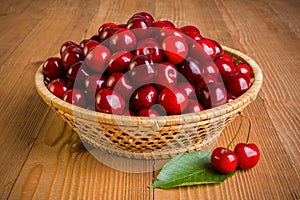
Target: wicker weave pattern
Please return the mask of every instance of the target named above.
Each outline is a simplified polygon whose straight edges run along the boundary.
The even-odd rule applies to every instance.
[[[36,87],[38,92],[47,104],[57,112],[78,133],[82,140],[104,151],[122,156],[145,159],[153,159],[168,158],[182,152],[209,149],[213,146],[225,126],[229,123],[250,103],[256,98],[262,83],[262,73],[258,65],[252,59],[238,51],[222,46],[226,53],[233,55],[235,62],[247,63],[251,66],[254,73],[254,80],[250,89],[244,94],[235,100],[224,105],[197,113],[192,113],[181,115],[154,117],[156,118],[142,117],[134,117],[111,115],[92,111],[77,107],[69,104],[56,97],[49,92],[44,83],[40,67],[36,74]]]

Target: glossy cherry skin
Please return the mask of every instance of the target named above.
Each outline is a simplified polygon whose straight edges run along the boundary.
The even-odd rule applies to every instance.
[[[158,92],[156,90],[153,86],[149,85],[144,85],[146,86],[143,86],[134,91],[134,92],[132,95],[129,103],[130,109],[136,112],[137,112],[142,109],[150,109],[151,107],[152,106],[157,103]]]
[[[175,26],[171,21],[167,20],[160,20],[156,21],[153,25],[153,27],[166,28],[168,27],[175,28]]]
[[[176,86],[175,86],[178,90],[183,91],[184,91],[188,98],[189,99],[197,99],[195,91],[195,86],[194,88],[193,84],[191,84],[188,82],[180,82],[179,84],[178,82]]]
[[[221,84],[210,83],[205,85],[198,90],[196,92],[199,102],[205,106],[206,108],[210,108],[225,104],[227,101],[227,92],[224,86]]]
[[[223,147],[218,147],[212,152],[211,161],[213,168],[218,172],[223,174],[227,174],[232,172],[236,169],[238,164],[238,160],[236,154],[232,151]]]
[[[187,25],[185,26],[184,26],[180,28],[184,34],[191,33],[189,32],[194,32],[200,35],[200,32],[198,28],[192,25]]]
[[[91,50],[95,47],[100,44],[98,41],[92,40],[88,40],[85,44],[83,48],[83,54],[85,58]]]
[[[162,47],[166,56],[171,63],[176,64],[177,64],[183,61],[186,57],[188,53],[188,46],[184,38],[179,37],[175,36],[170,36],[165,39],[164,39],[162,43]]]
[[[93,74],[89,76],[88,76],[85,81],[84,83],[85,85],[85,90],[88,98],[94,100],[92,101],[96,100],[94,99],[96,94],[100,89],[105,87],[106,78],[104,76],[97,74]]]
[[[86,78],[91,75],[91,73],[87,68],[82,61],[79,61],[71,66],[67,72],[66,76],[67,76],[68,85],[71,86],[73,86],[76,80],[76,87],[83,88],[84,88],[84,83]]]
[[[118,93],[107,88],[102,88],[104,89],[100,89],[95,98],[95,106],[97,111],[110,114],[114,114],[119,115],[123,114],[125,107],[125,101],[123,97]]]
[[[215,64],[217,67],[224,82],[235,72],[235,68],[234,63],[230,62],[227,60],[219,58],[215,60]]]
[[[154,63],[158,63],[162,61],[163,57],[163,52],[161,46],[152,38],[147,38],[138,42],[135,53],[135,56],[140,55],[147,55],[152,59]]]
[[[80,47],[77,45],[69,45],[63,52],[61,58],[63,66],[66,72],[73,64],[74,64],[82,60],[83,60],[83,53],[81,47]]]
[[[189,99],[188,101],[188,105],[186,109],[185,108],[184,113],[188,113],[199,112],[203,110],[204,110],[204,108],[197,100],[193,99]]]
[[[215,50],[216,54],[214,59],[215,59],[223,55],[224,52],[222,47],[217,41],[210,39],[210,41],[212,41],[215,45]]]
[[[195,85],[195,89],[196,91],[200,91],[201,88],[206,85],[213,84],[220,84],[220,82],[216,77],[209,75],[204,75],[204,77],[196,82]]]
[[[119,51],[115,53],[109,58],[109,59],[107,63],[107,71],[111,74],[117,72],[125,73],[128,69],[129,65],[133,58],[133,56],[130,52],[126,51]]]
[[[73,45],[78,45],[72,41],[67,41],[65,42],[61,45],[60,51],[60,55],[61,57],[64,51],[65,51],[67,47]]]
[[[114,35],[110,38],[109,43],[111,50],[115,52],[123,50],[130,51],[134,49],[136,45],[136,41],[137,41],[135,34],[130,30],[125,29],[121,29],[114,33]]]
[[[64,69],[62,65],[61,59],[58,57],[50,57],[43,63],[42,68],[42,72],[44,76],[51,80],[58,78],[62,78],[63,77],[65,73]]]
[[[69,88],[66,81],[65,80],[61,78],[57,78],[57,79],[52,80],[48,85],[47,87],[50,92],[59,98],[62,99],[64,94],[68,89],[69,91]]]
[[[229,54],[224,53],[218,58],[227,60],[232,63],[234,62],[233,59]]]
[[[227,79],[226,83],[226,87],[228,91],[228,92],[237,97],[241,96],[244,93],[250,88],[250,80],[248,76],[246,74],[240,73],[239,74],[238,72],[233,74]]]
[[[203,49],[206,53],[208,55],[213,59],[216,57],[216,44],[212,41],[209,39],[206,38],[198,41],[197,41],[203,48]]]
[[[168,62],[163,62],[159,64],[156,64],[155,66],[157,71],[156,75],[155,86],[158,90],[162,90],[165,87],[172,88],[176,85],[178,78],[178,72],[175,66],[172,64]]]
[[[137,112],[137,116],[151,117],[160,116],[159,112],[154,109],[150,109],[152,108],[148,109],[143,109]]]
[[[98,28],[98,34],[100,35],[106,27],[113,27],[117,28],[120,27],[116,24],[111,22],[107,22],[103,24]]]
[[[187,40],[187,41],[190,46],[193,42],[203,39],[203,37],[199,34],[195,32],[190,32],[186,33],[186,37],[187,36],[191,38],[191,40]]]
[[[181,29],[174,27],[167,27],[163,28],[160,28],[156,29],[158,28],[153,29],[153,37],[155,37],[157,41],[161,43],[167,38],[171,36],[179,37],[185,40],[184,32],[183,34],[181,30]]]
[[[85,107],[87,103],[87,102],[84,92],[78,89],[74,89],[76,88],[72,89],[71,89],[66,92],[63,96],[63,100],[74,105],[81,107]]]
[[[116,72],[109,76],[106,81],[106,87],[119,93],[123,96],[125,100],[128,99],[128,101],[130,97],[134,91],[134,87],[127,77],[127,76],[121,73]]]
[[[153,25],[149,21],[142,16],[138,15],[136,15],[136,16],[130,19],[129,20],[127,23],[127,29],[138,29],[134,31],[134,32],[136,36],[139,40],[141,39],[148,38],[151,34],[151,29],[148,28],[152,26]]]
[[[150,14],[146,12],[137,12],[139,13],[135,13],[130,19],[137,17],[141,17],[140,16],[144,18],[151,27],[155,21],[153,16]]]
[[[251,143],[248,144],[244,143],[240,143],[238,144],[237,144],[234,150],[235,153],[238,159],[238,167],[241,169],[249,169],[255,167],[258,162],[260,158],[260,153],[259,149],[255,144]]]
[[[134,57],[129,65],[128,76],[130,80],[134,85],[138,87],[143,85],[146,84],[150,84],[154,82],[156,77],[157,72],[152,60],[149,56],[143,55],[138,56]]]
[[[97,45],[90,51],[89,52],[85,59],[85,61],[88,67],[95,72],[102,73],[106,68],[106,64],[111,54],[108,48],[102,45]]]
[[[250,80],[252,77],[252,71],[249,65],[245,64],[239,64],[235,66],[236,72],[239,72],[247,75],[249,78]]]
[[[202,79],[203,75],[203,67],[199,61],[198,60],[191,57],[187,57],[181,64],[180,62],[179,70],[182,75],[191,83],[194,83],[199,80]]]
[[[185,93],[185,92],[174,88],[170,89],[168,88],[164,88],[160,93],[158,97],[158,103],[163,106],[165,110],[168,115],[175,115],[183,113],[188,104],[188,98]]]
[[[227,92],[227,103],[232,101],[237,98],[231,94]]]
[[[205,64],[204,63],[203,70],[203,74],[206,74],[203,76],[210,76],[214,77],[218,79],[221,79],[221,75],[219,70],[215,63],[212,61],[210,62],[209,62]]]

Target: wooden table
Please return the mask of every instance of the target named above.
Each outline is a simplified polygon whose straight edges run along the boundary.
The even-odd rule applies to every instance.
[[[153,199],[157,200],[171,199],[300,199],[300,155],[299,151],[300,111],[299,101],[300,63],[299,33],[300,5],[299,0],[281,0],[247,1],[234,0],[222,1],[181,0],[165,1],[138,0],[134,1],[85,1],[81,0],[65,1],[30,1],[2,0],[0,10],[0,97],[0,131],[0,199],[139,199]],[[225,45],[243,52],[253,58],[262,68],[264,75],[263,86],[255,102],[245,109],[245,113],[251,117],[253,126],[251,140],[261,148],[261,160],[255,168],[247,171],[239,171],[232,177],[220,184],[184,187],[166,190],[148,188],[158,172],[138,173],[128,173],[115,170],[103,165],[86,150],[77,148],[78,138],[68,125],[45,104],[36,92],[34,84],[34,75],[38,67],[46,58],[56,54],[64,41],[71,40],[77,42],[96,33],[100,24],[109,21],[124,24],[128,18],[137,11],[146,11],[152,13],[156,19],[169,19],[179,27],[190,23],[199,27],[203,35],[216,40]],[[239,120],[235,120],[231,125],[226,128],[218,141],[218,145],[225,146],[232,138],[238,126]],[[244,125],[239,140],[246,135],[247,126]]]

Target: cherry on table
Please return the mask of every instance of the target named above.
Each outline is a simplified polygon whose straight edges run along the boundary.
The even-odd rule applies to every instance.
[[[255,167],[258,162],[260,158],[260,152],[258,147],[253,143],[240,143],[238,144],[237,144],[234,150],[235,154],[237,155],[238,161],[238,167],[241,169],[249,169]]]
[[[211,161],[212,165],[214,169],[220,173],[225,174],[231,173],[232,172],[236,169],[238,164],[238,160],[236,154],[232,151],[226,148],[222,147],[218,147],[212,152]]]

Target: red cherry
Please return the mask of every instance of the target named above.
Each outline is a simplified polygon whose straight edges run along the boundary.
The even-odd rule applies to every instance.
[[[239,64],[235,66],[236,72],[239,72],[247,75],[249,78],[250,80],[252,77],[252,71],[249,65],[245,64]]]
[[[71,41],[68,41],[64,42],[61,46],[60,51],[60,55],[61,57],[64,51],[65,51],[67,47],[72,45],[76,45],[77,44]]]
[[[152,59],[148,56],[144,55],[142,55],[134,57],[129,65],[129,69],[128,76],[132,83],[136,86],[141,86],[145,84],[153,83],[155,81],[156,73],[156,68],[154,67]]]
[[[136,37],[132,31],[130,30],[125,29],[121,29],[114,33],[114,34],[110,39],[109,44],[111,49],[115,52],[119,51],[124,50],[130,51],[134,49],[136,45]]]
[[[157,100],[158,93],[154,87],[150,85],[146,85],[139,88],[132,94],[129,104],[130,105],[130,109],[136,112],[142,109],[148,109],[155,104],[156,104]]]
[[[189,99],[196,99],[195,87],[191,84],[187,82],[179,82],[181,83],[177,83],[176,88],[181,91],[184,91],[188,98]]]
[[[260,152],[258,148],[255,144],[251,143],[247,144],[245,143],[241,143],[237,144],[234,150],[238,160],[238,167],[241,169],[249,169],[254,167],[258,162],[260,158]]]
[[[44,76],[51,80],[58,78],[59,78],[63,77],[65,73],[62,64],[61,59],[58,57],[50,57],[43,63],[42,68],[42,72]]]
[[[102,43],[100,44],[103,44],[104,41],[105,43],[107,39],[114,35],[117,31],[118,31],[122,29],[118,27],[106,26],[108,27],[104,27],[99,33],[100,40]]]
[[[82,60],[83,58],[83,53],[81,47],[80,47],[77,45],[69,45],[63,52],[61,58],[63,66],[66,71],[74,64]]]
[[[140,15],[136,15],[127,22],[127,29],[138,29],[134,31],[135,34],[138,39],[143,39],[149,37],[151,34],[151,30],[148,28],[152,26],[152,23],[150,22],[144,17]]]
[[[203,75],[203,68],[200,63],[199,60],[195,59],[191,57],[187,57],[179,66],[179,70],[182,75],[191,83],[194,83],[199,80],[202,79]]]
[[[215,53],[216,51],[215,59],[223,55],[224,52],[222,47],[217,41],[210,39],[215,45]]]
[[[229,54],[224,53],[218,58],[226,60],[232,63],[234,62],[233,59]]]
[[[109,49],[102,45],[97,45],[89,52],[85,59],[85,61],[88,67],[92,70],[96,72],[102,73],[106,68],[106,63],[110,56],[110,52]]]
[[[100,36],[97,34],[93,35],[93,36],[89,38],[89,40],[93,40],[99,42],[100,42]]]
[[[225,87],[221,84],[209,83],[211,84],[204,85],[203,87],[196,91],[197,96],[199,100],[206,108],[210,108],[225,104],[227,101],[227,93]]]
[[[192,25],[187,25],[185,26],[184,26],[180,28],[184,34],[191,33],[189,32],[194,32],[200,35],[200,32],[198,28]]]
[[[226,87],[228,91],[228,92],[237,97],[241,96],[244,93],[250,88],[250,81],[249,77],[245,74],[241,73],[234,73],[227,79],[226,83]]]
[[[135,56],[140,55],[147,55],[152,59],[154,63],[158,63],[162,61],[163,57],[163,52],[159,44],[152,38],[147,38],[138,42],[135,53]]]
[[[199,112],[205,109],[203,107],[197,100],[193,99],[189,99],[188,101],[188,105],[184,112],[187,113]]]
[[[164,63],[157,64],[156,67],[157,71],[155,83],[155,87],[159,90],[161,90],[165,87],[167,87],[171,88],[175,86],[177,82],[178,76],[178,72],[175,66],[172,64],[168,62],[162,62]]]
[[[124,74],[120,73],[113,73],[112,75],[107,78],[106,83],[106,87],[119,93],[125,98],[123,99],[129,99],[132,94],[134,89],[133,85]]]
[[[206,85],[213,84],[220,84],[219,80],[215,77],[210,75],[204,75],[204,77],[196,82],[195,85],[195,87],[196,91],[200,91],[201,88]]]
[[[199,40],[197,41],[203,48],[207,55],[209,55],[213,60],[216,56],[216,44],[212,41],[210,39],[204,38],[206,39]]]
[[[123,114],[125,107],[125,101],[123,97],[118,93],[107,88],[102,88],[104,89],[100,89],[95,98],[95,106],[97,111],[110,114],[114,114],[119,115]]]
[[[104,88],[106,80],[106,78],[104,76],[96,74],[95,74],[88,76],[85,81],[85,85],[86,93],[88,98],[94,100],[96,93],[102,88]]]
[[[134,18],[138,16],[142,16],[148,23],[151,27],[155,21],[152,15],[146,12],[139,12],[135,14],[130,18]]]
[[[59,98],[62,99],[64,94],[68,89],[69,91],[69,88],[65,80],[61,78],[57,78],[57,79],[52,80],[48,85],[47,87],[50,92]]]
[[[98,41],[92,40],[88,40],[84,46],[83,49],[83,54],[85,58],[91,50],[95,47],[100,44]]]
[[[157,41],[161,42],[167,38],[171,36],[179,37],[185,39],[184,33],[182,33],[182,32],[179,28],[173,27],[167,27],[163,28],[157,28],[153,29],[153,34],[155,37]]]
[[[203,74],[206,74],[203,76],[211,76],[216,78],[219,79],[221,78],[220,72],[218,68],[214,62],[212,61],[210,62],[209,62],[206,64],[204,64],[203,69]]]
[[[116,24],[111,22],[107,22],[103,24],[98,28],[98,33],[99,35],[104,32],[102,31],[107,27],[113,27],[117,28],[120,27]]]
[[[90,76],[91,73],[87,70],[86,66],[84,65],[82,61],[79,61],[71,66],[67,72],[67,77],[68,85],[73,86],[76,80],[76,87],[82,87],[82,85],[87,77]]]
[[[143,109],[139,111],[138,110],[137,116],[141,116],[150,117],[160,116],[159,112],[153,109]]]
[[[227,60],[219,58],[215,60],[215,64],[217,67],[221,75],[224,82],[235,72],[235,68],[234,63],[230,62]]]
[[[76,89],[70,89],[72,90],[68,90],[63,96],[63,100],[74,105],[81,107],[85,107],[87,102],[86,99],[84,92],[80,91],[82,90]]]
[[[175,28],[175,26],[171,21],[167,20],[158,20],[160,21],[156,21],[153,25],[153,27],[165,28],[168,27]]]
[[[120,72],[123,73],[127,71],[130,63],[132,61],[133,57],[133,56],[130,52],[126,51],[119,51],[115,53],[109,58],[108,63],[107,71],[111,74],[116,72]]]
[[[90,39],[85,39],[81,40],[81,42],[79,44],[79,46],[83,49],[86,44],[86,43],[90,41]]]
[[[174,88],[170,89],[168,88],[164,88],[160,93],[158,97],[158,103],[163,106],[165,110],[168,115],[175,115],[180,114],[184,111],[188,104],[188,99],[184,91],[180,91],[180,90]]]
[[[238,164],[238,160],[236,154],[232,151],[223,147],[218,147],[212,152],[211,161],[213,168],[220,173],[225,174],[231,173],[232,172],[236,169]]]
[[[166,56],[172,64],[177,64],[183,61],[187,55],[188,53],[188,46],[184,38],[179,37],[175,36],[170,36],[165,39],[164,39],[162,43],[162,47]]]
[[[192,45],[193,42],[203,39],[203,37],[199,34],[195,32],[190,32],[186,33],[187,36],[191,38],[191,40],[187,40],[188,44],[191,45]]]
[[[234,100],[235,99],[237,98],[231,94],[227,92],[227,102],[230,102]]]

